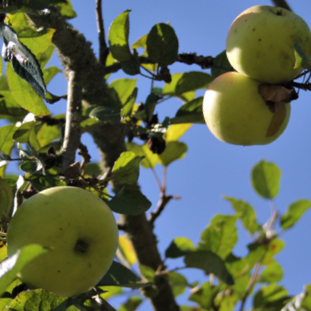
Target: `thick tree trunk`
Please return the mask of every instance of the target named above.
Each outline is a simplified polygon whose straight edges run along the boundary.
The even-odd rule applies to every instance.
[[[46,26],[56,29],[52,42],[56,47],[64,68],[65,75],[68,79],[69,74],[73,69],[81,79],[83,103],[88,106],[93,105],[102,105],[102,101],[104,97],[106,88],[106,83],[104,79],[104,68],[97,60],[91,48],[91,44],[76,30],[64,20],[57,11],[52,8],[48,25],[38,18],[34,16],[29,16],[37,27]],[[137,216],[121,216],[122,224],[131,241],[136,252],[139,264],[147,266],[156,271],[163,269],[163,263],[157,247],[157,242],[152,227],[147,220],[145,214]],[[119,156],[121,152],[125,151],[124,136],[120,126],[110,123],[95,129],[91,133],[100,151],[101,159],[101,166],[104,171],[111,169],[114,163]],[[180,309],[176,303],[169,281],[164,275],[160,274],[156,277],[155,285],[158,293],[154,294],[149,298],[153,306],[155,311],[176,311]],[[119,190],[121,185],[113,184],[112,186],[115,192]]]

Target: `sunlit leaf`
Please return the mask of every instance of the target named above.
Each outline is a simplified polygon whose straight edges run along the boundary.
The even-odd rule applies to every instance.
[[[168,248],[166,249],[165,253],[165,257],[168,258],[176,258],[184,256],[188,253],[194,251],[195,249],[194,245],[193,245],[192,241],[187,238],[183,237],[176,237],[170,244]]]
[[[287,292],[285,288],[279,285],[273,284],[269,284],[268,286],[264,286],[260,288],[260,289],[254,296],[253,300],[253,304],[254,308],[265,308],[266,310],[270,308],[273,308],[273,310],[281,310],[285,303],[285,302],[289,297]]]
[[[133,265],[135,262],[136,264],[137,259],[133,246],[131,242],[126,236],[122,235],[123,236],[119,236],[119,250],[124,258],[125,258],[130,265]]]
[[[189,300],[195,302],[204,309],[186,309],[186,311],[190,311],[211,310],[212,306],[214,306],[214,301],[216,297],[220,292],[224,290],[224,288],[223,284],[215,286],[211,285],[210,282],[206,282],[199,287],[193,290],[191,296],[190,294]]]
[[[141,159],[141,157],[136,155],[136,153],[130,151],[126,151],[126,152],[121,153],[120,157],[117,159],[113,167],[112,172],[114,177],[117,181],[118,183],[123,184],[133,184],[138,181],[139,173],[139,167]]]
[[[8,285],[16,278],[16,274],[20,272],[25,265],[32,260],[40,255],[51,250],[47,248],[36,244],[31,244],[26,246],[25,246],[0,264],[0,294],[4,293]]]
[[[238,218],[237,216],[226,215],[222,215],[218,214],[211,221],[208,227],[202,232],[201,237],[200,249],[209,250],[216,254],[223,259],[229,254],[230,254],[238,240],[237,229],[235,225]]]
[[[286,214],[282,215],[280,222],[282,229],[288,229],[292,227],[311,206],[311,202],[308,200],[298,200],[289,206]]]
[[[15,298],[10,305],[10,309],[18,311],[43,310],[55,310],[59,311],[66,310],[66,303],[67,297],[61,297],[42,289],[38,289],[30,291],[24,291]]]
[[[124,61],[129,61],[132,57],[129,46],[128,42],[129,30],[129,16],[130,10],[127,10],[118,16],[112,23],[109,30],[108,37],[111,52],[114,58],[121,62]]]
[[[283,277],[283,271],[282,266],[277,263],[278,262],[273,261],[268,265],[266,267],[261,273],[260,275],[259,282],[266,283],[276,283],[281,281]]]
[[[170,141],[166,143],[166,146],[164,152],[159,155],[159,161],[162,165],[166,166],[170,165],[173,161],[175,161],[184,157],[187,150],[188,149],[186,144],[181,142],[175,141]]]
[[[233,208],[242,222],[245,229],[249,231],[252,235],[253,234],[258,231],[261,227],[257,222],[256,218],[256,214],[252,206],[244,201],[242,200],[238,200],[234,198],[227,197],[223,197],[230,202]]]
[[[165,134],[165,138],[166,142],[173,141],[178,141],[192,125],[191,123],[185,123],[183,124],[178,124],[170,125],[168,129]]]
[[[25,80],[22,79],[15,73],[10,63],[6,68],[9,86],[13,96],[20,106],[30,112],[34,113],[35,115],[42,116],[49,115],[50,111],[47,108],[42,99]]]
[[[252,184],[257,193],[264,198],[268,199],[272,199],[278,194],[279,190],[279,185],[281,174],[280,169],[273,163],[263,160],[255,165],[252,170]]]

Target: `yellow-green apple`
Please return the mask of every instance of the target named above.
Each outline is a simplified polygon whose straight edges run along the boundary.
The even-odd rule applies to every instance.
[[[203,103],[203,113],[206,124],[215,137],[222,141],[232,144],[241,145],[262,145],[270,143],[279,137],[285,129],[288,123],[290,114],[290,103],[282,103],[277,111],[273,114],[258,90],[260,83],[240,73],[234,72],[228,72],[217,77],[209,86],[204,96]]]
[[[24,267],[18,276],[31,288],[42,288],[62,296],[74,296],[87,291],[96,285],[110,268],[118,245],[118,231],[115,219],[107,204],[94,194],[84,189],[74,187],[60,186],[50,188],[40,192],[22,203],[10,221],[7,234],[7,248],[9,256],[25,245],[36,243],[44,246],[51,247],[52,251],[39,256]]]
[[[294,69],[295,63],[294,44],[298,43],[308,58],[311,56],[311,35],[309,27],[301,17],[285,9],[271,6],[258,5],[250,8],[241,13],[233,22],[228,33],[226,45],[227,56],[230,63],[235,70],[259,81],[273,84],[277,84],[287,82],[295,78],[302,70],[302,68]]]

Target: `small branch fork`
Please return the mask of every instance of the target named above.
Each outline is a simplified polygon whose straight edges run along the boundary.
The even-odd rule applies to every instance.
[[[157,206],[154,212],[151,212],[150,215],[149,220],[148,220],[152,227],[154,226],[155,221],[161,214],[164,210],[166,206],[170,201],[172,199],[179,199],[179,197],[174,196],[166,194],[166,171],[167,173],[166,167],[164,167],[163,176],[163,180],[162,184],[163,185],[159,184],[157,175],[154,173],[155,176],[157,181],[159,185],[160,191],[160,198],[157,204]]]

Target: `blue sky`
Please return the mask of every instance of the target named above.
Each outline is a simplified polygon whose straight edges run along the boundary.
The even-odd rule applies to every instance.
[[[284,213],[290,203],[302,198],[311,199],[311,135],[310,126],[311,104],[311,94],[301,91],[299,99],[292,103],[292,112],[288,127],[280,138],[270,145],[247,147],[229,145],[214,138],[205,125],[195,125],[180,139],[188,145],[186,157],[171,164],[168,169],[167,190],[169,194],[181,196],[181,200],[171,201],[162,216],[157,220],[155,230],[158,237],[160,250],[163,254],[165,249],[174,237],[188,237],[196,244],[199,240],[200,234],[215,214],[233,214],[230,204],[221,198],[224,195],[242,199],[253,205],[258,215],[259,222],[263,223],[268,219],[270,212],[269,202],[259,197],[251,187],[250,176],[250,169],[262,159],[277,164],[282,172],[280,192],[275,201],[276,209]],[[112,21],[125,10],[130,9],[130,44],[149,31],[155,23],[169,21],[179,39],[179,53],[195,52],[199,55],[215,56],[225,49],[226,36],[230,25],[236,16],[249,7],[258,4],[271,5],[270,1],[236,0],[216,1],[201,0],[183,1],[171,0],[143,1],[139,0],[133,1],[121,0],[117,1],[103,1],[103,10],[106,34]],[[285,286],[292,295],[300,293],[304,284],[310,283],[311,277],[310,263],[311,251],[309,244],[310,235],[311,211],[308,211],[296,226],[282,235],[285,242],[285,249],[276,257],[284,270],[284,277],[280,284]],[[95,12],[95,1],[76,0],[72,1],[79,18],[69,21],[82,32],[93,45],[94,52],[98,55],[98,47]],[[143,192],[152,202],[154,209],[159,196],[157,185],[151,171],[142,168],[139,181]],[[311,26],[311,1],[301,0],[290,3],[294,12],[303,18]],[[182,102],[174,99],[162,104],[158,110],[160,121],[165,115],[173,116]],[[66,81],[59,73],[49,85],[48,90],[55,94],[62,94],[66,92]],[[245,231],[239,227],[239,242],[235,250],[236,255],[241,256],[246,254],[246,244],[251,241]],[[144,101],[150,89],[150,82],[139,76],[138,101]],[[197,65],[190,66],[177,64],[170,67],[172,73],[202,70]],[[88,146],[94,162],[99,160],[98,151],[89,137],[85,136],[83,140]],[[65,112],[65,101],[49,106],[54,114]],[[203,282],[203,273],[192,270],[186,274],[192,282],[198,279]],[[109,81],[126,76],[121,72],[111,76]],[[58,58],[54,56],[51,63],[59,65]],[[174,261],[169,261],[170,268],[174,268]],[[156,171],[161,176],[161,167],[157,167]],[[189,292],[179,300],[184,302]],[[196,95],[203,95],[202,90]],[[142,310],[148,310],[145,305]],[[158,83],[159,88],[164,84]]]

